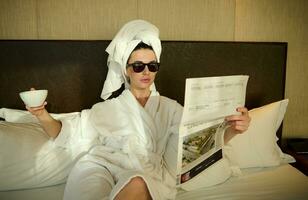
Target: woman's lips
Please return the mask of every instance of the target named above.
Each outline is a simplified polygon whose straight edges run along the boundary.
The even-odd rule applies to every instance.
[[[150,78],[144,78],[140,80],[142,83],[149,83],[150,82]]]

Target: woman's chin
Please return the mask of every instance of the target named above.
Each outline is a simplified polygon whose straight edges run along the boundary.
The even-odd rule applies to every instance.
[[[139,85],[136,87],[132,87],[133,89],[144,90],[149,90],[151,85],[147,84],[145,85],[144,83],[143,85]]]
[[[152,82],[150,81],[144,81],[140,82],[140,87],[145,89],[150,87],[152,84]]]

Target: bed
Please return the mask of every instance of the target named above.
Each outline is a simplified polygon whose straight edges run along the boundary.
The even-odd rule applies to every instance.
[[[254,148],[245,146],[245,138],[234,138],[234,142],[225,148],[225,156],[229,159],[234,173],[224,182],[217,184],[187,191],[180,188],[176,199],[308,199],[308,181],[307,177],[288,163],[293,161],[291,157],[283,153],[280,148],[281,144],[282,120],[287,108],[288,101],[284,99],[286,67],[287,43],[279,42],[231,42],[163,41],[163,51],[161,59],[161,69],[156,80],[156,87],[162,95],[175,99],[183,105],[185,78],[245,74],[250,76],[247,87],[246,105],[251,111],[253,118],[253,125],[247,137],[255,141]],[[42,134],[38,140],[39,126],[24,110],[24,106],[17,93],[32,87],[48,89],[47,108],[56,117],[68,117],[79,112],[83,109],[88,109],[97,102],[102,101],[99,97],[107,71],[106,63],[107,57],[105,50],[110,41],[30,40],[0,40],[0,81],[0,115],[3,119],[2,124],[9,122],[15,127],[9,129],[14,131],[21,125],[27,128],[23,135],[5,134],[5,128],[1,127],[0,132],[1,155],[0,160],[0,199],[9,200],[26,199],[50,199],[57,200],[62,198],[67,174],[79,156],[70,156],[62,161],[56,156],[66,154],[61,151],[52,151],[58,162],[43,160],[44,152],[36,153],[43,148],[52,148],[52,142]],[[40,168],[43,164],[52,168],[66,165],[54,174]],[[23,169],[16,169],[15,173],[11,172],[16,164],[16,159],[22,160]],[[44,173],[49,173],[51,177],[47,180],[42,180]],[[33,174],[40,173],[38,169],[42,170],[41,176],[33,178]],[[15,159],[9,166],[5,162],[9,159]],[[14,148],[14,152],[8,152],[7,148]],[[122,91],[118,90],[113,96],[117,95]],[[6,143],[5,138],[11,138]],[[13,140],[19,140],[17,145]],[[5,172],[10,169],[11,174]],[[255,159],[254,154],[260,158]]]

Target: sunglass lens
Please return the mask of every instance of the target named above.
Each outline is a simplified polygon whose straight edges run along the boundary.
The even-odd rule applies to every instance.
[[[145,69],[145,65],[142,63],[135,63],[131,66],[133,67],[133,71],[136,73],[140,73],[141,72]]]
[[[146,66],[148,66],[149,71],[153,72],[157,72],[159,69],[159,64],[157,63],[150,63]]]

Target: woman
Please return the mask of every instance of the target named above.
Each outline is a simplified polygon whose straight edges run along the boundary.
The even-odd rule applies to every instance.
[[[91,110],[82,111],[80,118],[68,121],[55,121],[48,113],[44,107],[46,103],[38,108],[27,108],[31,113],[37,116],[47,133],[55,139],[56,144],[67,147],[78,144],[82,139],[75,138],[86,138],[91,141],[92,148],[76,163],[69,176],[65,190],[64,199],[174,199],[176,195],[174,169],[167,166],[164,157],[168,141],[172,134],[178,134],[178,128],[182,113],[182,106],[175,101],[162,96],[155,90],[154,81],[159,68],[159,60],[161,49],[161,45],[158,35],[158,30],[154,25],[142,20],[135,20],[126,24],[118,33],[106,50],[109,54],[108,61],[109,70],[101,96],[106,99],[124,83],[126,88],[120,96],[94,105]],[[225,143],[236,134],[244,132],[248,128],[250,119],[246,108],[237,108],[242,115],[230,116],[226,118],[230,125],[225,134]]]

